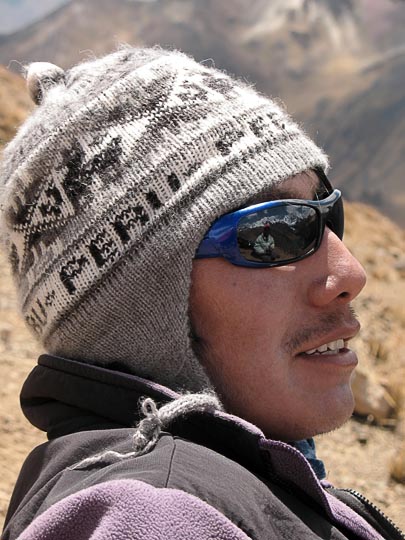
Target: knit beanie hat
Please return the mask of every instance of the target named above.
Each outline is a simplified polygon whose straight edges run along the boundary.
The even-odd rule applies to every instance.
[[[1,231],[10,259],[24,319],[49,353],[124,370],[178,389],[197,391],[211,386],[207,376],[192,350],[188,306],[193,255],[214,219],[244,204],[248,200],[295,174],[315,167],[326,168],[328,159],[275,102],[215,69],[199,64],[184,54],[156,49],[137,49],[126,47],[102,58],[83,63],[65,72],[53,64],[33,63],[27,71],[28,89],[38,106],[4,151],[0,174],[2,218]]]

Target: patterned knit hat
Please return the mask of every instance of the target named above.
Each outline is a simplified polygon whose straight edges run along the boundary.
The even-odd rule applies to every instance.
[[[294,174],[316,167],[326,168],[326,157],[277,104],[215,69],[200,65],[185,55],[156,49],[124,48],[101,59],[87,62],[65,72],[52,64],[34,63],[28,69],[27,82],[33,99],[39,105],[4,152],[1,171],[2,235],[5,239],[24,317],[49,353],[126,370],[178,389],[200,390],[209,386],[210,382],[191,349],[188,304],[193,254],[213,220]]]

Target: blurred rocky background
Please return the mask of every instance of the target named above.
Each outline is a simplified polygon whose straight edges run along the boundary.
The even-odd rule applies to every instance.
[[[357,489],[375,502],[405,530],[405,354],[404,350],[405,306],[405,72],[405,1],[387,0],[45,0],[0,0],[0,148],[11,138],[32,107],[20,76],[24,64],[37,60],[54,62],[65,68],[77,62],[111,51],[121,42],[178,48],[250,82],[267,94],[280,97],[290,111],[331,156],[333,183],[343,188],[347,203],[346,243],[365,267],[370,278],[365,290],[355,305],[364,329],[355,344],[361,362],[353,383],[356,402],[355,417],[338,431],[318,438],[319,455],[325,460],[330,480],[337,485]],[[18,393],[25,376],[33,366],[39,350],[19,318],[5,257],[0,256],[0,357],[2,376],[0,391],[0,518],[4,517],[8,499],[22,460],[33,446],[44,440],[44,436],[27,424],[19,410]]]
[[[13,28],[28,16],[40,19],[11,33],[0,36],[0,63],[16,72],[21,71],[21,64],[36,60],[49,61],[66,68],[83,59],[111,51],[120,42],[149,45],[159,44],[184,50],[197,58],[250,81],[267,94],[281,97],[292,114],[304,122],[307,129],[332,156],[334,182],[345,189],[346,197],[373,204],[404,227],[405,223],[404,158],[405,138],[405,2],[397,0],[121,0],[48,0],[42,3],[31,0],[0,0],[1,20]],[[52,6],[57,9],[45,14]]]

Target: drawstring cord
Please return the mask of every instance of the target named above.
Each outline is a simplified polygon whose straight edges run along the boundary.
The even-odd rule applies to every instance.
[[[145,417],[144,419],[139,422],[135,433],[133,436],[133,446],[135,455],[141,455],[147,452],[154,447],[159,437],[162,426],[162,421],[159,414],[159,411],[154,401],[150,398],[146,398],[142,403],[141,410]]]
[[[89,457],[68,468],[73,469],[81,468],[99,463],[106,462],[113,463],[131,457],[137,457],[145,454],[152,450],[158,441],[161,431],[165,429],[177,418],[195,412],[213,412],[216,410],[222,410],[222,406],[217,396],[207,393],[199,394],[186,394],[158,408],[153,399],[149,398],[145,398],[141,405],[141,411],[144,417],[138,424],[135,432],[132,438],[133,451],[126,453],[121,453],[107,450],[101,454]]]
[[[159,437],[161,430],[166,428],[177,418],[195,412],[212,412],[216,410],[222,410],[222,406],[217,396],[206,393],[200,394],[187,394],[164,405],[159,410],[152,398],[146,398],[142,403],[141,410],[145,418],[139,422],[133,437],[134,450],[136,455],[141,455],[150,451],[155,445]]]

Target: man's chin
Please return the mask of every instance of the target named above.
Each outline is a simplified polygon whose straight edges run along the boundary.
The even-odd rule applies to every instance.
[[[325,434],[337,430],[342,426],[352,417],[354,409],[354,397],[349,386],[343,396],[341,393],[334,401],[329,395],[329,399],[324,401],[321,407],[317,407],[312,412],[311,416],[309,417],[299,425],[296,422],[294,437],[289,440],[299,440],[313,437],[319,435]]]
[[[312,436],[320,435],[328,433],[336,430],[340,428],[349,421],[353,414],[354,410],[354,400],[352,394],[351,395],[352,398],[346,407],[341,406],[338,410],[326,418],[321,419],[320,417],[316,427],[317,428],[312,430]]]

